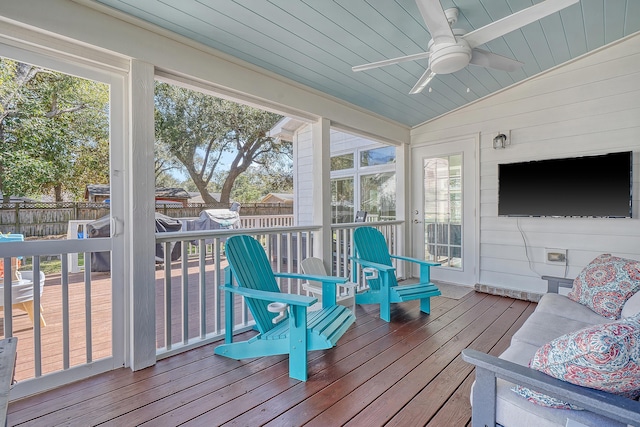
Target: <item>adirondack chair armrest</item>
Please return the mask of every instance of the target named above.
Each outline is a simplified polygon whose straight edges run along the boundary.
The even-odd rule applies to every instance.
[[[313,304],[317,302],[317,298],[301,295],[264,291],[233,286],[223,285],[220,288],[227,292],[234,293],[246,297],[265,300],[272,302],[280,302],[292,305],[308,307],[312,306]]]
[[[297,273],[274,273],[275,277],[300,279],[301,280],[320,282],[322,286],[322,304],[323,308],[336,305],[337,301],[337,286],[344,286],[349,279],[342,277],[301,274]]]
[[[355,257],[350,257],[351,260],[356,262],[364,267],[370,267],[375,269],[379,271],[388,272],[390,272],[395,271],[395,267],[377,263],[365,260]]]
[[[495,425],[496,388],[495,381],[497,377],[510,382],[524,386],[548,395],[576,405],[587,410],[626,424],[640,425],[640,402],[610,393],[580,386],[554,378],[543,373],[472,349],[464,349],[462,353],[462,359],[467,362],[476,366],[476,379],[472,419],[473,425]]]
[[[569,278],[549,276],[542,276],[541,278],[547,281],[547,293],[558,293],[560,287],[568,288],[572,288],[574,280]]]
[[[334,283],[340,285],[345,284],[348,280],[348,278],[342,277],[329,276],[311,275],[295,273],[274,273],[274,277],[285,278],[290,278],[310,281],[314,281],[326,283]]]
[[[440,266],[441,264],[442,263],[432,262],[426,261],[414,258],[404,256],[396,255],[390,255],[390,257],[396,259],[415,263],[431,267],[432,266]]]

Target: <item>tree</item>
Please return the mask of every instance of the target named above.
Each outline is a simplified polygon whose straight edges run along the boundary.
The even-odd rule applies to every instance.
[[[222,181],[220,202],[228,205],[234,184],[240,175],[253,164],[269,167],[275,157],[292,153],[290,143],[276,140],[266,134],[282,116],[165,83],[157,82],[155,90],[156,152],[168,151],[178,160],[195,185],[206,203],[217,203],[209,193],[208,188],[216,173],[222,173],[224,177]],[[222,172],[222,167],[230,159],[230,165]]]
[[[108,180],[108,154],[105,163],[103,154],[105,143],[108,151],[108,111],[109,89],[107,85],[48,70],[27,64],[0,58],[0,186],[6,202],[11,194],[22,195],[54,191],[56,200],[60,201],[64,190],[81,195],[84,185],[75,180],[84,175],[77,170],[78,163],[87,163],[95,167],[91,175],[100,177],[100,181]],[[94,155],[98,156],[92,161]]]

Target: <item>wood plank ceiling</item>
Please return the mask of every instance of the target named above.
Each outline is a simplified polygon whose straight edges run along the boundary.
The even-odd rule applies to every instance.
[[[352,72],[351,66],[425,51],[430,37],[414,0],[182,0],[95,0],[102,4],[194,40],[292,80],[409,126],[417,125],[636,32],[640,30],[640,0],[584,0],[548,17],[487,43],[482,48],[524,62],[524,68],[511,73],[470,66],[450,75],[438,75],[429,85],[431,89],[416,95],[407,94],[428,65],[427,59],[356,73]],[[456,27],[468,32],[539,2],[535,0],[441,0],[442,8],[457,7],[460,12]]]

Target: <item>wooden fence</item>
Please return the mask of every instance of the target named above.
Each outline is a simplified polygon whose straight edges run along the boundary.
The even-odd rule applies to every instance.
[[[76,220],[95,220],[110,214],[109,204],[101,203],[73,202],[52,203],[18,203],[0,204],[0,233],[19,233],[27,237],[38,237],[66,235],[69,221]],[[222,206],[212,206],[204,204],[190,204],[186,207],[157,203],[156,211],[173,218],[198,217],[201,211],[207,209],[220,209]],[[248,203],[241,206],[241,215],[289,215],[293,213],[293,206],[289,204]]]

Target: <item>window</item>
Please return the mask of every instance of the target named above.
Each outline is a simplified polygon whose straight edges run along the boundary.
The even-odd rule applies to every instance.
[[[360,166],[364,167],[380,165],[395,164],[395,147],[384,147],[375,149],[365,150],[360,152]]]
[[[361,177],[361,183],[360,200],[361,210],[367,211],[369,216],[376,218],[378,220],[391,220],[395,219],[396,191],[395,171],[370,175],[365,175]]]
[[[353,222],[355,212],[354,207],[354,181],[352,177],[347,178],[333,179],[331,181],[332,209],[332,223],[346,223]]]
[[[354,156],[353,152],[348,154],[340,155],[331,157],[331,171],[336,171],[340,170],[353,169],[354,165]]]
[[[338,137],[341,153],[331,156],[332,223],[349,223],[354,221],[355,212],[361,210],[367,211],[369,220],[375,221],[384,220],[394,220],[396,216],[396,170],[396,147],[378,145],[372,148],[372,141],[356,137],[348,137],[343,141]]]

